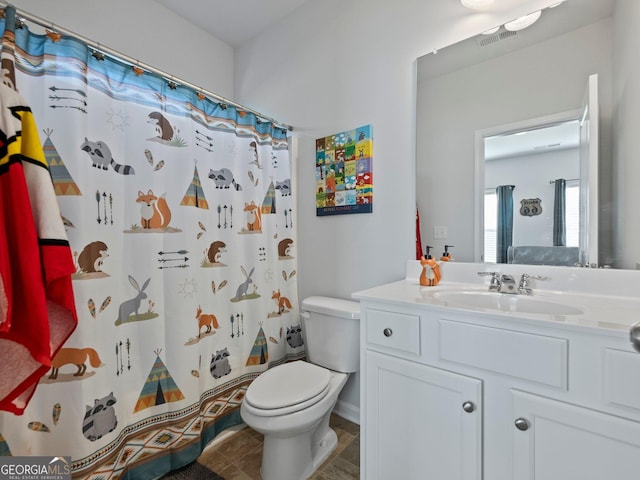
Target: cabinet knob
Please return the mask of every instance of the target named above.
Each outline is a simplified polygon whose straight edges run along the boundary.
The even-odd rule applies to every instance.
[[[473,402],[469,401],[467,401],[463,403],[462,407],[465,412],[470,413],[474,411],[475,410],[475,406]]]
[[[386,328],[383,330],[383,334],[387,337],[390,337],[392,334],[393,333],[391,328]]]
[[[636,322],[631,326],[630,331],[630,340],[633,347],[636,351],[640,352],[640,322]]]
[[[516,419],[514,423],[515,423],[516,428],[522,431],[526,431],[529,427],[529,423],[527,419],[521,417]]]

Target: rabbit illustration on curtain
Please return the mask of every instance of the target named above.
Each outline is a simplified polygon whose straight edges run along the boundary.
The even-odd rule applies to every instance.
[[[117,323],[121,323],[126,322],[129,317],[135,314],[136,320],[139,320],[139,312],[142,300],[147,298],[145,291],[151,280],[149,277],[143,284],[141,288],[136,280],[130,274],[128,277],[130,283],[137,292],[136,296],[131,299],[127,300],[120,305]]]

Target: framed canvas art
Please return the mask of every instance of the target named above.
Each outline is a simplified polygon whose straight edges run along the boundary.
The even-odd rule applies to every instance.
[[[373,186],[372,169],[373,149],[372,128],[370,124],[353,130],[345,131],[325,137],[316,139],[316,208],[317,216],[358,213],[371,213],[373,208]]]

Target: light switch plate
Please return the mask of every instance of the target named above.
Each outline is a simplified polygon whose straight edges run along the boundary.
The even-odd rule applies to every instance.
[[[433,235],[434,239],[446,239],[448,235],[447,228],[446,226],[434,226],[434,231]]]

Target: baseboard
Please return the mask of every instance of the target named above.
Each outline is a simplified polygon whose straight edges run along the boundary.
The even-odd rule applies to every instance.
[[[333,412],[339,416],[359,425],[360,423],[360,411],[359,407],[341,400],[339,399],[334,408]]]

